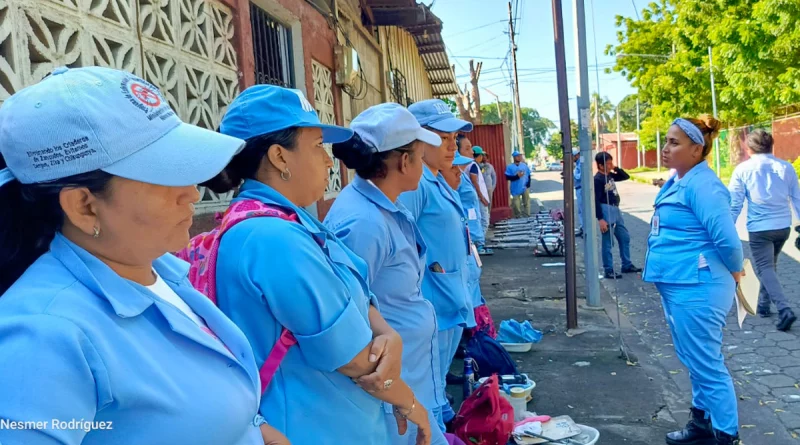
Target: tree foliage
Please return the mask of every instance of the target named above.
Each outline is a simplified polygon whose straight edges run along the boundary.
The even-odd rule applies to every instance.
[[[550,120],[539,115],[538,111],[532,108],[522,107],[521,112],[523,132],[525,141],[525,153],[528,158],[535,156],[536,147],[542,145],[548,138],[550,131],[555,128],[555,124]],[[502,123],[504,118],[509,123],[513,118],[513,107],[511,102],[500,102],[500,110],[502,117],[498,114],[497,103],[488,104],[481,106],[482,122],[485,124],[495,124]]]
[[[800,2],[784,0],[656,0],[641,11],[641,19],[617,16],[617,45],[607,47],[606,54],[618,56],[614,71],[622,72],[637,90],[640,103],[648,105],[649,113],[643,120],[641,138],[643,142],[653,144],[656,128],[664,132],[674,117],[712,113],[709,48],[713,50],[713,69],[719,117],[731,127],[769,120],[778,109],[800,102]]]
[[[558,130],[550,134],[549,138],[545,146],[545,150],[547,151],[548,155],[556,159],[563,159],[562,133]],[[570,120],[570,124],[571,142],[573,147],[577,146],[578,142],[578,125],[574,120]]]

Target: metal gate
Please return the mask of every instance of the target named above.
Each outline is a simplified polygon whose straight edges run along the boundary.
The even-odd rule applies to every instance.
[[[290,30],[270,16],[262,9],[251,3],[250,7],[255,69],[255,83],[260,84],[272,84],[290,88],[294,87],[294,74],[292,66],[292,42]]]

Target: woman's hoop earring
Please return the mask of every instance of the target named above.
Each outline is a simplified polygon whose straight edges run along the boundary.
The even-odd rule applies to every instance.
[[[287,166],[284,171],[281,172],[280,176],[283,181],[288,181],[290,180],[292,175],[290,171]]]
[[[93,238],[97,239],[98,238],[100,237],[100,230],[98,227],[94,226],[93,229]]]

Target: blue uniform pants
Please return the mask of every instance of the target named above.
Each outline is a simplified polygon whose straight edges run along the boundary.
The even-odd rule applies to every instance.
[[[709,413],[714,428],[733,436],[738,430],[738,420],[737,401],[732,379],[725,365],[722,352],[723,328],[726,323],[726,316],[731,308],[735,294],[735,282],[730,276],[714,281],[709,280],[711,273],[707,268],[699,270],[701,281],[710,281],[697,284],[677,284],[655,283],[661,295],[666,317],[671,331],[676,352],[682,363],[688,368],[692,385],[693,406]]]
[[[440,359],[440,371],[442,375],[442,382],[446,382],[446,376],[449,371],[462,336],[463,331],[463,327],[458,326],[453,328],[438,332],[439,349]],[[444,403],[441,407],[441,415],[444,422],[450,422],[455,416],[455,412],[448,402],[446,397],[443,397]]]
[[[612,248],[612,232],[619,246],[619,250],[622,268],[624,270],[632,267],[630,256],[630,236],[618,207],[606,205],[603,205],[604,219],[609,225],[609,230],[602,234],[602,260],[605,273],[613,273],[614,267]]]
[[[578,216],[578,222],[577,226],[579,230],[583,230],[583,224],[582,199],[581,190],[582,189],[578,188],[575,190],[576,194],[576,204]]]

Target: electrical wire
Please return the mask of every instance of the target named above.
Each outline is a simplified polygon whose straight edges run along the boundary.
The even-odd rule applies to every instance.
[[[488,23],[475,27],[466,30],[460,31],[451,35],[445,36],[442,38],[450,38],[454,37],[475,31],[476,30],[488,27],[496,24],[503,23],[507,23],[507,21],[505,20],[499,20],[501,21],[496,21]]]

